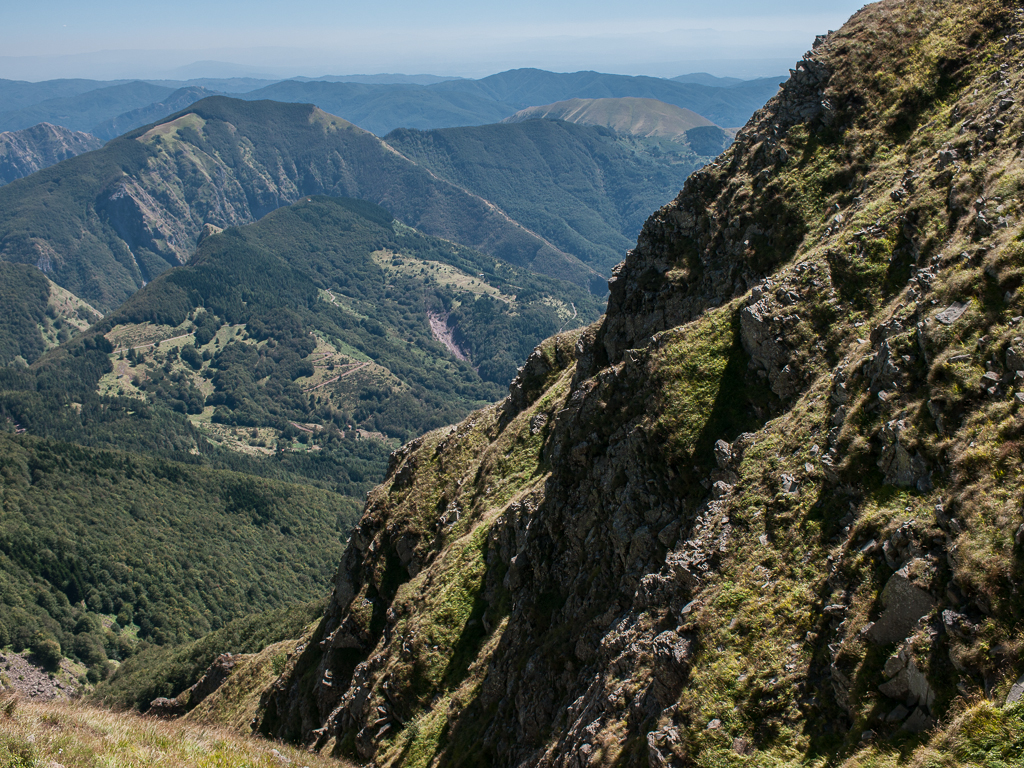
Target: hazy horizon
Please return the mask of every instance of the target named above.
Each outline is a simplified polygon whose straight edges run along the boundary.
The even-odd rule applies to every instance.
[[[274,0],[258,0],[244,5],[180,0],[171,16],[165,8],[144,7],[121,0],[110,0],[89,6],[54,0],[46,4],[25,4],[7,11],[0,37],[0,78],[33,81],[70,77],[98,79],[175,79],[241,77],[283,78],[396,73],[478,78],[510,69],[529,67],[564,72],[587,70],[666,78],[696,72],[747,79],[782,74],[809,48],[814,36],[839,27],[863,3],[846,0],[823,12],[817,2],[795,0],[775,15],[751,0],[721,0],[709,15],[706,4],[685,1],[668,11],[632,12],[609,0],[545,2],[524,0],[493,9],[458,0],[432,6],[398,0],[384,8],[310,1],[298,6]]]

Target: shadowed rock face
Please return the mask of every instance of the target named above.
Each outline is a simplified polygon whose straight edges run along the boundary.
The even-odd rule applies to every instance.
[[[946,26],[947,5],[883,2],[862,10],[844,29],[820,39],[780,92],[740,133],[729,151],[689,180],[677,199],[650,217],[635,248],[614,272],[606,317],[587,330],[545,341],[520,371],[504,402],[396,451],[385,483],[373,492],[335,578],[333,600],[318,633],[264,697],[258,730],[378,764],[428,755],[443,764],[576,766],[582,764],[683,766],[750,755],[764,763],[868,749],[866,742],[946,726],[952,701],[1016,679],[1011,645],[1020,609],[1013,592],[1019,572],[1020,482],[1007,496],[990,477],[1019,463],[1019,451],[1001,460],[997,424],[1017,436],[1015,355],[1021,318],[1019,222],[978,232],[979,210],[994,219],[997,189],[965,167],[952,177],[935,155],[946,140],[991,171],[1016,162],[1019,119],[1004,135],[1007,94],[1024,88],[1015,67],[979,75],[971,56],[1020,57],[1023,20],[996,2],[979,2],[963,9],[957,33]],[[880,71],[918,61],[935,47],[964,54],[914,76],[947,89],[922,103],[879,84]],[[988,270],[992,291],[954,319],[942,312]],[[1005,648],[990,658],[979,625],[993,628]],[[872,641],[899,648],[889,662]],[[974,215],[961,201],[980,200]]]
[[[194,709],[224,683],[231,674],[240,659],[247,658],[243,655],[227,653],[220,655],[197,682],[174,698],[161,697],[152,701],[147,712],[157,717],[179,717]]]
[[[41,124],[23,130],[0,133],[0,185],[6,184],[69,158],[102,147],[103,141],[95,136],[46,123]]]

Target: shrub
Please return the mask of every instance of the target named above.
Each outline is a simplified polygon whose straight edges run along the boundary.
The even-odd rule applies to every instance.
[[[37,660],[45,669],[52,670],[57,669],[63,656],[61,648],[57,641],[46,637],[38,636],[33,642],[30,650]]]

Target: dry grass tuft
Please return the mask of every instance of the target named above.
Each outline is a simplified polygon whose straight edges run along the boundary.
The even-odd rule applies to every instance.
[[[200,766],[204,768],[278,768],[283,765],[304,766],[311,768],[337,768],[346,764],[280,744],[242,735],[224,728],[148,718],[131,713],[100,709],[80,703],[38,703],[6,696],[0,704],[0,766],[7,768],[83,768],[103,765],[108,768],[147,768],[151,766]]]

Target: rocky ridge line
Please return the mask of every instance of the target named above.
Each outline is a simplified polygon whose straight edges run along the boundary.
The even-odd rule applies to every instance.
[[[539,347],[513,383],[507,401],[395,452],[386,482],[374,492],[338,572],[331,607],[316,634],[264,698],[258,731],[380,764],[399,764],[412,753],[451,763],[551,766],[615,764],[688,765],[711,758],[875,755],[899,735],[948,726],[933,742],[944,749],[969,713],[1019,698],[1020,648],[1013,632],[1023,610],[1016,583],[1024,532],[1018,437],[1024,432],[1021,315],[1020,189],[998,181],[1018,158],[1021,17],[997,1],[960,8],[953,27],[937,4],[882,2],[860,11],[842,30],[819,40],[776,98],[760,111],[718,162],[691,178],[677,200],[654,215],[613,279],[607,317],[580,335],[557,337]],[[894,92],[878,71],[887,54],[908,67],[906,92]],[[927,87],[944,89],[941,98],[921,99]]]

